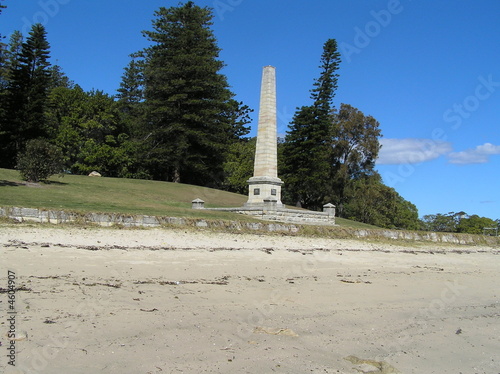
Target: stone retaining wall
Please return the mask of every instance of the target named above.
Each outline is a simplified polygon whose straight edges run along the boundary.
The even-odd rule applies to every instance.
[[[326,226],[306,228],[307,226],[301,225],[278,223],[249,222],[196,219],[173,217],[103,213],[79,213],[31,208],[9,207],[0,207],[0,217],[5,217],[22,222],[28,222],[51,223],[55,224],[76,222],[85,223],[91,223],[103,226],[144,227],[178,226],[185,225],[201,228],[221,228],[239,231],[246,230],[255,231],[280,232],[293,234],[305,231],[312,235],[325,237],[349,239],[366,239],[404,241],[414,241],[457,244],[462,245],[479,245],[500,246],[500,238],[478,235],[413,231],[381,229],[359,229],[340,226]]]
[[[188,225],[201,228],[216,227],[225,227],[230,229],[239,230],[247,229],[252,230],[262,230],[272,232],[277,231],[294,233],[299,231],[298,226],[273,223],[266,224],[258,222],[220,221],[215,221],[200,219],[191,219],[176,217],[155,216],[141,215],[133,215],[106,213],[79,213],[62,211],[46,210],[31,208],[9,207],[0,207],[0,216],[16,220],[19,222],[32,222],[57,224],[68,223],[91,223],[106,227],[114,226],[133,227],[157,227],[173,225]]]
[[[21,222],[28,221],[43,223],[52,223],[57,224],[61,223],[84,222],[99,224],[103,226],[122,225],[126,227],[131,227],[135,226],[144,227],[157,227],[166,224],[185,224],[184,219],[175,217],[162,217],[142,215],[130,215],[106,213],[79,213],[62,211],[44,210],[33,208],[21,208],[17,207],[5,208],[0,208],[0,216],[16,219]]]
[[[324,212],[321,212],[302,210],[284,209],[268,210],[260,208],[240,207],[236,208],[203,208],[207,210],[223,211],[253,216],[253,217],[268,221],[274,221],[288,223],[323,225],[335,225],[335,217]]]

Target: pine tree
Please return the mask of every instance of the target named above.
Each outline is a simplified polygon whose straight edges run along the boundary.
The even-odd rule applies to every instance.
[[[133,55],[132,59],[124,70],[120,87],[117,91],[118,106],[122,116],[122,119],[126,125],[129,134],[134,137],[140,137],[143,135],[142,131],[144,118],[144,61],[137,56]]]
[[[23,38],[22,34],[16,30],[11,35],[8,46],[1,43],[2,49],[0,55],[0,88],[5,90],[9,87],[9,83],[12,77],[12,72],[19,66],[19,62],[22,50]]]
[[[46,32],[44,26],[40,24],[33,25],[33,26],[28,38],[22,46],[22,50],[18,69],[14,71],[13,79],[14,87],[20,89],[23,99],[24,123],[21,124],[21,137],[26,140],[41,137],[45,134],[43,119],[49,86],[51,82],[49,55],[50,46],[46,38]]]
[[[284,198],[291,203],[311,209],[320,209],[325,202],[325,197],[329,195],[331,186],[328,180],[331,174],[331,150],[332,126],[334,109],[333,100],[337,86],[338,76],[337,72],[340,62],[340,54],[337,50],[337,44],[334,39],[330,39],[324,44],[320,67],[321,71],[320,77],[315,82],[311,93],[312,105],[302,107],[296,112],[286,137],[283,150],[285,191]]]
[[[116,96],[121,104],[124,104],[125,106],[132,105],[142,102],[144,98],[144,76],[143,72],[144,68],[144,62],[133,55],[132,59],[124,70],[124,74],[122,76],[122,80]]]
[[[153,31],[144,31],[144,35],[154,44],[144,51],[145,61],[144,79],[147,114],[147,135],[149,151],[147,157],[155,179],[216,186],[222,184],[224,155],[231,138],[232,124],[229,116],[231,100],[234,95],[229,89],[226,77],[219,72],[225,64],[218,59],[220,50],[211,28],[213,16],[211,9],[196,6],[191,0],[179,7],[161,8],[155,13],[156,18],[153,22]]]
[[[7,130],[10,139],[7,150],[1,150],[6,153],[3,158],[5,167],[13,167],[18,153],[22,150],[28,140],[45,137],[47,131],[44,120],[48,91],[51,81],[49,54],[50,47],[46,37],[46,32],[44,26],[40,24],[34,24],[31,30],[29,36],[23,44],[18,64],[12,66],[8,92],[7,120],[11,127]]]
[[[337,43],[335,39],[330,39],[323,45],[323,53],[321,59],[321,64],[319,67],[321,70],[321,74],[314,84],[315,88],[311,91],[311,97],[314,101],[314,107],[319,113],[329,120],[327,116],[331,115],[333,108],[333,100],[338,84],[338,79],[339,75],[337,73],[341,60],[341,56],[337,49]]]
[[[23,37],[19,31],[14,31],[11,36],[8,45],[2,50],[2,59],[0,69],[0,167],[14,167],[16,150],[14,141],[15,129],[15,124],[9,118],[9,111],[11,104],[12,93],[10,89],[14,71],[16,71],[19,66],[22,49]]]

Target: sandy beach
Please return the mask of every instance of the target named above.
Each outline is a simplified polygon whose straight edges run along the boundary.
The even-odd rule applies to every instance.
[[[269,235],[227,234],[196,230],[164,229],[109,229],[74,227],[46,227],[38,225],[0,226],[1,373],[85,374],[94,373],[148,374],[153,373],[311,373],[500,374],[500,260],[498,248],[406,244]],[[9,334],[15,333],[15,354],[10,356],[12,343]],[[14,291],[9,293],[9,278]],[[16,313],[8,313],[11,306]]]

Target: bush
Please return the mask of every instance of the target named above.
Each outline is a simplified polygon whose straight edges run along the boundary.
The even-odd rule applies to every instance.
[[[44,181],[52,175],[56,174],[62,171],[63,159],[63,155],[60,148],[43,139],[35,139],[27,142],[26,148],[25,152],[20,154],[17,161],[17,169],[20,171],[22,179],[31,182],[35,182]]]

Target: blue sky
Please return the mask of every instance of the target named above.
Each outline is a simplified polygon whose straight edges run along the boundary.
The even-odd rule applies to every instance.
[[[383,148],[376,166],[386,183],[418,207],[420,215],[463,211],[495,219],[500,218],[500,134],[498,130],[500,123],[500,3],[496,0],[471,1],[357,0],[199,0],[196,4],[214,8],[214,31],[222,51],[220,57],[227,65],[224,71],[238,99],[255,109],[252,135],[256,131],[261,69],[268,64],[277,68],[279,134],[283,136],[297,106],[310,105],[309,92],[319,72],[318,66],[324,42],[331,37],[337,40],[343,59],[335,102],[351,104],[380,122]],[[145,0],[141,2],[128,0],[4,0],[7,7],[0,16],[0,34],[9,36],[15,28],[27,33],[32,22],[40,22],[47,28],[53,62],[59,64],[70,78],[87,90],[95,88],[114,95],[130,54],[144,48],[148,42],[140,33],[150,27],[154,11],[161,6],[176,6],[178,1]]]

